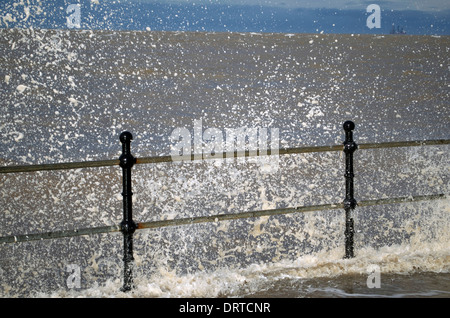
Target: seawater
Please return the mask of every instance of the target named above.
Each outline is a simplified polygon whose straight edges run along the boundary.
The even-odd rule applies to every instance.
[[[240,127],[278,129],[280,148],[343,143],[342,123],[350,119],[356,123],[355,140],[359,143],[408,140],[449,139],[448,37],[418,36],[295,34],[82,31],[3,29],[0,41],[1,147],[2,165],[51,163],[119,158],[121,151],[119,136],[124,129],[133,133],[132,152],[136,157],[169,155],[173,144],[170,137],[175,128],[184,128],[194,134],[194,122],[202,120],[203,131],[211,127],[223,132]],[[135,291],[122,294],[122,234],[116,233],[1,245],[0,292],[3,297],[422,297],[449,297],[449,222],[448,198],[434,201],[355,208],[355,259],[344,259],[344,213],[338,210],[301,213],[143,230],[135,232]],[[345,194],[343,154],[339,152],[283,155],[275,163],[239,158],[228,163],[221,160],[141,165],[133,167],[133,218],[139,222],[341,202]],[[122,216],[121,173],[119,166],[1,175],[1,236],[119,224]],[[438,146],[360,150],[355,153],[355,196],[357,200],[443,193],[449,192],[449,166],[448,145]],[[379,267],[380,288],[369,288],[370,268]],[[72,286],[73,268],[78,268],[79,285]]]

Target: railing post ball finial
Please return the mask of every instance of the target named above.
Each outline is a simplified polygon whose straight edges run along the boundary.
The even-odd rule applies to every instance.
[[[344,151],[346,153],[352,153],[357,150],[358,146],[357,145],[353,140],[353,130],[355,129],[355,125],[354,122],[350,121],[346,121],[343,125],[343,130],[344,128],[345,132]]]
[[[120,162],[120,166],[123,168],[130,168],[135,164],[136,160],[132,155],[130,150],[131,148],[130,144],[133,139],[133,137],[131,133],[127,131],[121,133],[120,137],[120,141],[122,144],[122,154],[119,158]]]
[[[346,132],[351,131],[355,129],[355,125],[354,122],[350,121],[346,121],[345,123],[344,121],[343,128]]]
[[[125,131],[121,133],[120,138],[121,143],[126,143],[131,141],[132,139],[133,141],[133,137],[131,133],[127,131]]]

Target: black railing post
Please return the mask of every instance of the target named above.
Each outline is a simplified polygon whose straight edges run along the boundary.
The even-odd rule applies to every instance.
[[[122,154],[119,158],[123,173],[123,190],[122,194],[123,198],[123,219],[121,223],[121,232],[123,233],[124,241],[124,281],[122,291],[130,291],[133,287],[133,272],[132,268],[134,259],[133,254],[133,234],[136,229],[136,225],[132,218],[132,190],[131,169],[135,163],[136,160],[131,153],[130,148],[130,143],[133,138],[130,132],[125,131],[120,136],[120,140],[122,144]]]
[[[353,153],[357,148],[357,144],[353,140],[353,131],[356,125],[351,121],[346,121],[343,125],[345,132],[344,151],[346,159],[345,177],[346,183],[346,194],[344,202],[345,216],[346,221],[345,236],[345,258],[354,258],[354,224],[353,219],[351,216],[351,211],[357,206],[357,202],[354,198],[354,185],[353,180],[354,176],[353,169]]]

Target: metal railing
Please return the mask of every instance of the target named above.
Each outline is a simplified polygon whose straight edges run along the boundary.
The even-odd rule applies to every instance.
[[[353,153],[358,149],[374,149],[400,147],[412,147],[450,144],[450,140],[446,139],[419,141],[410,141],[356,144],[353,139],[354,122],[346,121],[343,126],[345,133],[345,140],[343,145],[301,147],[278,149],[272,153],[270,149],[262,155],[281,155],[324,152],[343,151],[345,155],[345,198],[342,202],[326,204],[294,207],[205,216],[135,223],[132,217],[132,186],[131,169],[136,164],[143,164],[169,162],[175,161],[171,156],[159,156],[136,158],[131,154],[131,146],[132,134],[126,131],[119,136],[122,144],[122,154],[118,160],[109,160],[63,163],[17,166],[8,166],[0,167],[0,174],[53,170],[60,170],[112,166],[118,165],[122,168],[123,178],[123,218],[121,223],[117,225],[76,229],[41,233],[14,235],[0,237],[0,243],[11,243],[87,235],[116,232],[122,232],[124,240],[124,274],[122,291],[130,291],[133,287],[133,275],[132,271],[133,255],[133,233],[137,230],[211,222],[287,214],[339,209],[345,209],[345,258],[354,258],[354,223],[350,213],[358,206],[362,207],[379,205],[433,200],[446,198],[446,194],[425,195],[358,201],[354,198],[353,171]],[[260,155],[258,151],[234,151],[234,157],[247,157]],[[196,154],[191,154],[191,161],[198,160]],[[222,152],[222,158],[229,157],[229,153]],[[201,160],[207,160],[213,158],[200,156]],[[220,153],[215,155],[214,159],[220,158]]]

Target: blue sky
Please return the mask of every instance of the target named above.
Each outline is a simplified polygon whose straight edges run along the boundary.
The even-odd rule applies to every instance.
[[[327,33],[362,33],[385,34],[390,33],[393,24],[408,34],[441,35],[450,35],[450,0],[409,1],[405,0],[316,0],[312,1],[290,0],[153,0],[58,0],[52,1],[26,0],[1,0],[0,5],[0,27],[26,27],[63,29],[67,28],[84,29],[196,31],[233,32]],[[367,21],[372,12],[365,11],[370,4],[376,4],[380,9],[379,15],[371,18],[379,19],[380,23],[375,27],[370,28]],[[79,5],[79,13],[69,10],[69,5]],[[74,23],[68,24],[67,19],[71,17]]]

